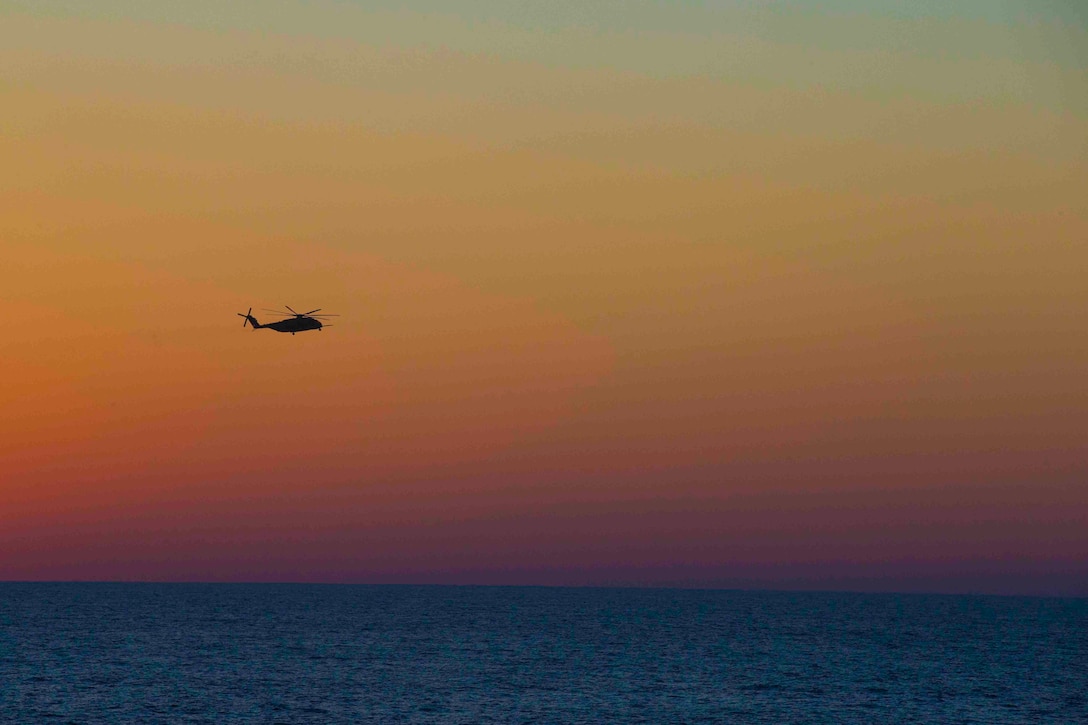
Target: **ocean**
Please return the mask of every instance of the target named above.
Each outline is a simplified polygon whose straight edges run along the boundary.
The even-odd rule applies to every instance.
[[[973,596],[760,592],[666,589],[210,584],[0,583],[0,722],[9,723],[1062,723],[1088,723],[1088,600]]]

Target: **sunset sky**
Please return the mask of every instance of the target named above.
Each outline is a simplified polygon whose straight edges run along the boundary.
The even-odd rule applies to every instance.
[[[1076,0],[601,1],[249,1],[0,0],[0,579],[638,585],[1064,594],[1088,595],[1088,6]],[[236,313],[286,305],[341,314],[331,329],[294,336],[244,328]]]

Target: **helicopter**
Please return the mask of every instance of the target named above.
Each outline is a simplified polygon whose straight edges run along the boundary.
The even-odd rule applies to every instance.
[[[313,314],[321,311],[321,307],[305,313],[299,313],[285,305],[288,312],[276,310],[263,310],[271,313],[284,316],[284,319],[262,325],[252,314],[252,307],[245,314],[239,313],[237,315],[244,317],[243,328],[248,322],[254,330],[265,328],[274,330],[278,332],[288,332],[293,335],[298,332],[310,330],[321,330],[330,324],[321,322],[330,317],[339,316],[327,314],[319,315]]]

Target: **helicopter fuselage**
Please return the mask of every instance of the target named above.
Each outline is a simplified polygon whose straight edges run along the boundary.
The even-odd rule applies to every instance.
[[[293,334],[297,332],[312,330],[320,330],[323,326],[320,321],[309,317],[299,316],[261,325],[260,328],[267,328],[272,329],[278,332],[288,332]]]

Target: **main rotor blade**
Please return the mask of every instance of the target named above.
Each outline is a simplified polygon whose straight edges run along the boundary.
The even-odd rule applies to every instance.
[[[321,308],[318,308],[305,313],[301,313],[304,315],[311,315],[312,313],[320,311]]]
[[[287,309],[293,314],[297,316],[299,316],[299,313],[298,313],[291,308],[289,306],[285,305],[286,309]]]

